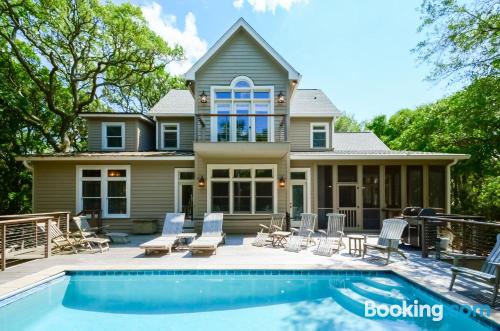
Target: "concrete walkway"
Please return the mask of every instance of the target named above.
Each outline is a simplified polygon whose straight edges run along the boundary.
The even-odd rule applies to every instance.
[[[482,286],[463,279],[458,279],[453,292],[448,291],[451,273],[449,264],[428,258],[420,258],[420,251],[407,251],[408,261],[394,253],[389,266],[383,266],[383,261],[372,257],[363,260],[358,256],[351,256],[346,249],[330,257],[313,255],[314,246],[298,253],[287,252],[283,250],[270,247],[255,247],[251,245],[254,237],[236,236],[228,236],[225,245],[219,247],[215,256],[193,256],[187,251],[175,251],[170,255],[162,254],[145,256],[144,251],[139,248],[139,244],[151,239],[154,236],[131,236],[131,243],[122,245],[112,245],[110,251],[103,253],[84,253],[52,256],[48,259],[35,260],[11,267],[0,273],[0,297],[66,270],[149,269],[337,269],[380,270],[389,269],[453,300],[462,304],[474,304],[478,302],[487,302],[491,296],[491,288]],[[500,323],[500,303],[492,313],[493,319]],[[368,242],[376,242],[376,236],[368,235]]]

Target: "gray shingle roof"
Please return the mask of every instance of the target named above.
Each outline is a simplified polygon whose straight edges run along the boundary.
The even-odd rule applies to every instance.
[[[332,140],[333,147],[335,151],[375,151],[386,152],[391,151],[374,133],[370,132],[360,132],[354,133],[348,132],[350,133],[334,133]]]
[[[314,116],[328,116],[326,117],[340,116],[341,112],[337,108],[323,92],[321,89],[297,89],[294,94],[291,101],[290,112],[291,116],[301,116],[305,117]]]
[[[152,116],[161,114],[183,116],[194,116],[194,100],[189,90],[180,90],[172,89],[156,104],[152,108],[149,113]]]

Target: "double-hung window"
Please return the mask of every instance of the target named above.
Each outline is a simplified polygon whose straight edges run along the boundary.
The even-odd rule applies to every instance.
[[[102,123],[102,145],[103,149],[114,150],[123,150],[125,147],[124,141],[125,131],[125,123],[111,122]]]
[[[261,165],[257,166],[234,165],[208,165],[209,191],[210,197],[209,201],[211,212],[223,212],[233,214],[248,214],[271,213],[275,212],[276,208],[276,169],[275,165]]]
[[[310,136],[310,147],[313,148],[328,148],[329,144],[329,127],[328,123],[311,123]]]
[[[125,218],[129,217],[130,196],[130,166],[116,166],[77,166],[77,211],[88,210],[101,210],[104,217],[113,218]]]
[[[274,88],[271,86],[254,86],[253,82],[250,78],[243,76],[235,78],[229,86],[212,86],[211,91],[211,101],[212,99],[211,112],[215,116],[211,122],[211,141],[216,142],[270,142],[274,141],[273,132],[274,121],[272,116],[273,112],[273,102]]]
[[[162,137],[162,149],[179,149],[180,139],[180,135],[179,124],[177,123],[164,123],[161,125]]]

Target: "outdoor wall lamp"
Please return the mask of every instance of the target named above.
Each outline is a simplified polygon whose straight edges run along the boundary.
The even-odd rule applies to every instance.
[[[198,187],[202,188],[205,187],[205,180],[203,176],[201,176],[198,181]]]
[[[279,186],[280,188],[284,188],[286,186],[286,182],[283,176],[281,176],[279,180]]]
[[[280,93],[278,95],[278,103],[284,103],[285,101],[285,96],[281,90]]]
[[[208,97],[205,93],[205,91],[201,91],[203,92],[200,95],[200,102],[203,103],[207,103],[208,99]]]

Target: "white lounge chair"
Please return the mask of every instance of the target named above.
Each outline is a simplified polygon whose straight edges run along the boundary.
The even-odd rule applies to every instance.
[[[162,233],[163,234],[159,237],[144,243],[140,245],[140,248],[145,249],[145,254],[147,255],[154,251],[168,251],[168,253],[171,253],[172,248],[178,241],[178,235],[182,232],[184,224],[185,217],[185,213],[167,213],[165,217]]]
[[[383,226],[380,234],[378,240],[377,244],[371,244],[365,243],[363,251],[363,259],[367,253],[367,248],[373,249],[387,253],[386,264],[388,264],[390,260],[390,256],[392,252],[394,252],[400,255],[404,258],[407,259],[405,255],[398,247],[404,230],[408,223],[402,219],[387,219],[383,221]]]
[[[321,230],[317,230],[321,235],[318,245],[314,253],[318,255],[331,256],[335,252],[339,252],[345,245],[342,240],[344,236],[345,214],[331,213],[327,214],[328,220],[327,231]]]
[[[284,249],[288,251],[299,252],[304,245],[306,248],[315,241],[311,238],[314,233],[314,231],[317,215],[308,213],[301,213],[301,224],[299,229],[295,228],[291,228],[293,235],[289,238],[287,243]]]
[[[192,254],[198,253],[209,252],[216,254],[216,250],[219,244],[224,243],[224,235],[222,231],[223,219],[223,213],[206,213],[204,216],[202,232],[201,236],[188,245],[189,249]]]
[[[272,214],[271,219],[269,225],[259,224],[261,228],[252,244],[257,247],[261,247],[265,246],[267,242],[272,240],[270,236],[273,232],[278,231],[283,231],[283,225],[285,218],[285,214],[280,213],[278,214]]]
[[[484,262],[480,271],[458,266],[459,258],[454,259],[454,266],[451,268],[452,274],[451,282],[449,288],[450,292],[452,290],[457,276],[459,275],[488,284],[493,285],[493,295],[491,305],[494,307],[498,293],[500,282],[500,234],[497,234],[496,244]]]

